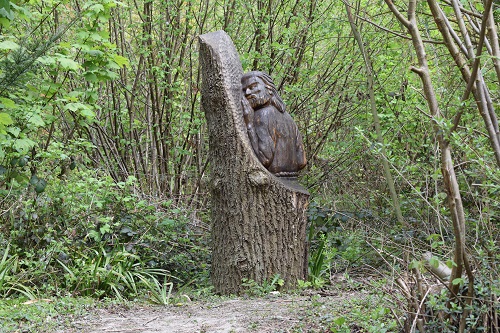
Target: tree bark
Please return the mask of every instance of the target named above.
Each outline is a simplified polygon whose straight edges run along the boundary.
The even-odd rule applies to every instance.
[[[306,215],[309,193],[295,181],[275,177],[262,165],[255,155],[249,141],[244,123],[241,104],[242,94],[241,86],[242,68],[238,54],[229,36],[222,31],[200,35],[200,60],[202,68],[202,107],[207,120],[209,135],[209,158],[211,170],[212,256],[212,279],[216,292],[224,294],[239,293],[243,291],[242,280],[249,279],[261,283],[271,280],[277,273],[285,282],[285,287],[293,286],[299,279],[305,279],[307,274],[306,233],[307,219]]]

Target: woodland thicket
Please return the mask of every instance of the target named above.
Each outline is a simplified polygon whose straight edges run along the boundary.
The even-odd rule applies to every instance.
[[[16,1],[0,0],[0,296],[5,297],[72,294],[124,298],[139,297],[146,288],[152,302],[165,303],[172,288],[210,289],[210,221],[207,206],[211,172],[207,160],[207,128],[200,105],[200,78],[197,35],[223,29],[232,37],[245,70],[259,69],[270,73],[302,133],[309,161],[299,180],[311,193],[308,240],[310,246],[309,281],[300,281],[301,286],[320,287],[329,284],[333,275],[351,270],[383,278],[394,305],[389,313],[404,331],[453,332],[499,332],[500,134],[496,113],[500,104],[499,4],[490,1],[433,0],[400,2],[364,0],[282,0],[219,0],[133,0],[44,0]]]

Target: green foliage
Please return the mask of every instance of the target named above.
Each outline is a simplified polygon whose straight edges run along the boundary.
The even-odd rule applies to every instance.
[[[367,264],[378,264],[380,259],[373,249],[367,242],[367,233],[360,230],[353,230],[350,226],[351,223],[369,223],[375,220],[371,212],[364,210],[356,213],[346,212],[335,212],[328,208],[320,207],[315,202],[311,202],[308,212],[309,225],[308,230],[308,244],[310,245],[309,256],[309,281],[312,287],[319,288],[330,283],[331,275],[340,272]],[[376,245],[378,242],[375,238],[369,242]]]
[[[14,282],[46,294],[69,294],[97,297],[140,298],[144,295],[143,290],[149,290],[149,301],[156,303],[168,303],[173,285],[187,283],[196,277],[196,285],[203,285],[206,281],[206,258],[202,263],[194,259],[207,256],[206,241],[194,235],[195,231],[181,209],[173,208],[167,203],[160,207],[140,199],[129,191],[135,180],[131,178],[126,182],[115,184],[111,179],[104,177],[95,178],[96,173],[76,170],[68,180],[54,179],[43,194],[31,193],[29,187],[23,193],[25,198],[13,203],[18,207],[7,214],[7,223],[2,226],[3,235],[11,244],[11,252],[4,255],[2,270],[5,282],[0,290],[4,295],[23,293],[21,288],[12,286]]]
[[[163,280],[167,278],[168,274],[165,270],[161,269],[144,267],[146,266],[139,261],[139,257],[124,250],[115,250],[109,253],[102,249],[98,251],[94,249],[90,254],[78,255],[63,260],[56,259],[57,263],[62,266],[64,274],[61,287],[74,295],[83,296],[92,296],[100,298],[104,296],[114,296],[120,299],[138,297],[144,289],[161,293],[162,289],[157,279]]]
[[[272,292],[277,291],[284,285],[284,280],[280,278],[280,274],[275,274],[271,280],[265,281],[261,284],[257,283],[257,282],[251,279],[244,278],[242,281],[242,285],[245,289],[245,293],[249,296],[256,297],[261,297],[266,295]]]
[[[74,323],[74,318],[87,314],[90,307],[98,306],[93,298],[85,298],[58,297],[57,299],[48,299],[26,300],[26,298],[8,299],[0,299],[0,324],[3,332],[14,332],[18,331],[35,332],[47,332],[56,331],[64,327],[66,328],[81,329],[78,325]]]
[[[340,333],[346,333],[356,331],[360,331],[374,333],[379,333],[394,332],[398,331],[398,323],[390,309],[387,305],[381,298],[382,295],[376,292],[374,292],[359,298],[354,298],[345,302],[340,312],[318,318],[327,326],[331,332]]]
[[[165,275],[163,283],[159,280],[155,278],[143,280],[140,282],[144,283],[147,289],[150,294],[149,299],[152,303],[162,305],[166,305],[170,304],[170,301],[174,284],[171,282],[167,282],[167,275]]]
[[[494,299],[498,292],[498,288],[499,282],[497,276],[492,279],[487,279],[483,276],[478,276],[473,285],[475,298],[470,302],[467,299],[467,295],[471,286],[462,279],[451,282],[455,284],[460,284],[460,294],[458,298],[451,298],[445,288],[441,288],[439,292],[431,294],[426,301],[428,320],[426,324],[426,329],[442,332],[455,332],[464,315],[466,315],[464,328],[466,332],[483,331],[487,331],[497,324],[488,320],[489,317],[500,311],[500,305]],[[441,319],[446,317],[446,320]]]
[[[0,262],[0,292],[2,292],[2,297],[6,297],[11,291],[16,289],[17,285],[15,281],[15,275],[17,271],[18,257],[16,256],[9,256],[10,246],[8,244],[4,251],[2,258]]]
[[[168,304],[173,289],[182,285],[209,290],[208,204],[207,131],[199,105],[201,85],[197,62],[196,35],[224,28],[234,40],[245,70],[256,69],[270,71],[303,135],[309,163],[300,180],[313,195],[308,218],[309,280],[298,283],[303,287],[326,287],[334,274],[370,268],[398,273],[408,269],[427,274],[418,254],[427,250],[447,259],[453,248],[454,237],[432,125],[450,141],[467,219],[465,238],[476,278],[474,290],[478,300],[467,309],[465,293],[453,300],[448,295],[432,294],[422,303],[429,306],[429,330],[448,331],[469,311],[466,328],[479,330],[484,313],[498,311],[489,299],[499,296],[498,267],[500,172],[484,132],[484,124],[471,101],[460,101],[464,89],[460,75],[442,44],[425,44],[442,117],[430,121],[418,76],[407,71],[416,62],[411,42],[387,32],[401,29],[384,6],[367,6],[361,1],[357,15],[375,25],[360,24],[359,28],[374,66],[375,102],[380,115],[386,153],[383,157],[372,124],[362,62],[351,36],[341,1],[309,1],[251,2],[242,7],[236,2],[206,4],[194,1],[139,2],[106,0],[49,2],[37,0],[23,3],[0,0],[0,244],[3,251],[0,266],[0,295],[6,297],[74,294],[134,298],[147,289],[149,302]],[[395,227],[392,205],[381,169],[381,159],[387,159],[392,168],[407,228]],[[379,333],[394,323],[376,321],[377,314],[386,319],[386,306],[365,317],[363,329]],[[424,3],[419,3],[419,25],[425,26],[426,39],[441,40]],[[332,330],[354,330],[359,320],[345,314],[332,318]],[[252,281],[243,282],[257,295],[279,288],[280,277],[259,285]],[[492,70],[487,65],[481,70],[491,88],[491,99],[498,105],[498,83]],[[464,293],[469,281],[461,276],[453,281]],[[458,112],[463,114],[456,132],[448,133]],[[495,19],[500,9],[494,6]]]

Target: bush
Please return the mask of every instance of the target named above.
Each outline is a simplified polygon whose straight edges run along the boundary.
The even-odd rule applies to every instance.
[[[139,297],[141,289],[148,288],[159,292],[170,283],[177,285],[189,283],[206,284],[209,255],[205,224],[197,216],[198,212],[191,211],[170,201],[154,202],[147,200],[134,192],[134,177],[129,177],[126,182],[116,183],[110,178],[89,170],[75,171],[66,179],[51,179],[43,193],[34,192],[31,185],[17,187],[4,201],[12,207],[6,214],[6,223],[1,226],[2,244],[8,244],[2,263],[10,277],[9,281],[16,280],[24,287],[25,295],[33,296],[37,292],[52,294],[66,294],[91,296],[100,298],[110,296],[129,298]],[[20,293],[19,288],[12,288],[0,283],[0,292],[6,296]]]

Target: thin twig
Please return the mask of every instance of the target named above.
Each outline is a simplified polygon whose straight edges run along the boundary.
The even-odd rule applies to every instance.
[[[160,317],[158,316],[154,318],[150,320],[149,320],[142,325],[145,326],[151,322],[156,320]]]
[[[492,4],[492,0],[487,0],[484,11],[482,21],[480,34],[476,54],[470,79],[468,83],[462,99],[464,101],[468,99],[470,94],[478,72],[480,59],[485,38],[487,23],[489,16],[489,12],[491,9]]]
[[[424,302],[427,296],[431,289],[432,288],[428,288],[424,296],[423,296],[418,308],[416,314],[415,312],[415,317],[413,322],[412,325],[410,332],[414,332],[417,322],[419,314],[420,314],[420,310],[422,309]]]
[[[376,23],[368,19],[358,15],[356,15],[356,17],[363,21],[364,21],[382,30],[392,34],[399,37],[409,40],[412,40],[410,36],[407,36],[401,33],[391,30]],[[441,41],[432,40],[426,39],[421,40],[425,43],[434,44],[445,44]]]

